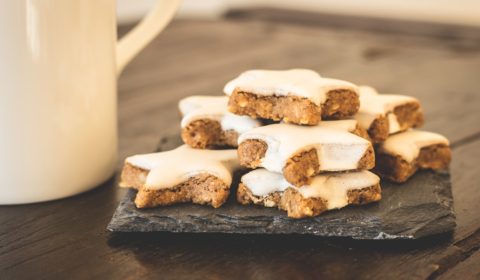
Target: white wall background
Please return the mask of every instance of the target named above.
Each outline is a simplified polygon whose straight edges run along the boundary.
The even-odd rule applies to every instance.
[[[343,1],[333,0],[220,0],[183,0],[181,7],[176,17],[211,18],[215,18],[221,15],[225,11],[233,7],[268,6],[301,10],[327,12],[343,14],[361,15],[393,18],[469,25],[480,26],[480,0],[345,0]],[[129,23],[137,20],[158,0],[117,0],[117,12],[120,23]]]

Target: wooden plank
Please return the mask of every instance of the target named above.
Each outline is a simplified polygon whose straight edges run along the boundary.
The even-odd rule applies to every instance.
[[[473,255],[450,270],[443,274],[438,278],[439,280],[456,279],[466,279],[464,280],[473,279],[480,279],[480,251],[476,251]]]
[[[224,83],[245,69],[254,68],[279,68],[302,67],[313,68],[328,76],[343,78],[361,84],[370,84],[384,91],[410,94],[419,98],[424,104],[427,117],[426,129],[442,132],[454,142],[458,141],[476,132],[474,123],[480,118],[480,112],[476,109],[480,103],[480,97],[476,92],[476,76],[480,61],[480,50],[467,52],[454,47],[456,41],[412,36],[394,36],[353,30],[339,31],[320,27],[310,28],[294,25],[264,22],[228,22],[194,21],[189,29],[187,24],[180,22],[172,25],[128,67],[120,82],[120,123],[121,133],[133,141],[141,141],[143,149],[132,149],[132,142],[121,144],[125,154],[149,151],[155,146],[155,137],[164,132],[173,132],[178,129],[176,103],[179,98],[193,94],[221,94]],[[197,41],[202,34],[209,39]],[[220,39],[217,43],[212,34]]]
[[[349,29],[364,30],[370,32],[392,33],[404,35],[427,36],[437,37],[452,40],[458,40],[463,38],[476,39],[480,39],[480,28],[473,26],[468,26],[444,23],[439,23],[401,19],[397,19],[356,15],[345,15],[314,11],[310,12],[302,10],[294,11],[296,10],[267,7],[256,7],[254,8],[239,8],[228,11],[225,15],[225,18],[241,20],[255,20],[294,24],[306,26],[314,26],[329,27],[337,29]]]

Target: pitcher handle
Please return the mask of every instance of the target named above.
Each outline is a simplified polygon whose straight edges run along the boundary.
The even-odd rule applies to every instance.
[[[117,75],[120,75],[126,65],[149,43],[164,29],[173,17],[181,1],[182,0],[159,0],[152,9],[133,29],[120,39],[117,45]]]

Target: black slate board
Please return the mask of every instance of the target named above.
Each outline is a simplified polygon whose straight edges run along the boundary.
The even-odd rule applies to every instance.
[[[447,172],[420,171],[404,184],[397,184],[381,181],[383,199],[379,202],[364,206],[351,206],[338,210],[328,212],[314,218],[298,219],[289,219],[284,211],[256,206],[244,206],[237,204],[232,195],[227,203],[218,209],[199,205],[185,204],[142,210],[137,209],[133,202],[135,191],[130,190],[119,205],[107,229],[113,232],[206,232],[248,234],[308,234],[320,236],[350,237],[356,239],[415,239],[426,236],[452,231],[455,226],[455,216],[453,210],[453,202],[451,189],[450,176]],[[179,145],[179,136],[163,137],[159,145],[159,150],[168,150]],[[237,182],[240,174],[235,177]]]

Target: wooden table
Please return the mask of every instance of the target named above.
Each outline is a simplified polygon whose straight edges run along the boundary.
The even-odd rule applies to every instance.
[[[383,92],[404,93],[418,97],[423,103],[426,115],[426,129],[443,133],[452,141],[453,161],[451,168],[458,226],[454,234],[434,237],[414,242],[378,242],[299,236],[251,236],[204,234],[110,234],[105,228],[125,191],[118,188],[116,178],[94,190],[75,197],[52,202],[31,205],[0,207],[0,279],[56,278],[65,279],[99,278],[104,279],[196,278],[202,279],[248,278],[263,279],[292,278],[373,278],[468,279],[480,277],[480,189],[478,177],[480,173],[480,30],[469,28],[307,14],[259,9],[260,10],[231,12],[224,20],[180,20],[175,22],[126,69],[119,82],[120,166],[124,156],[153,151],[160,136],[177,132],[180,124],[176,104],[181,97],[194,94],[208,94],[219,95],[225,82],[245,69],[306,67],[314,69],[325,75],[375,86]]]

